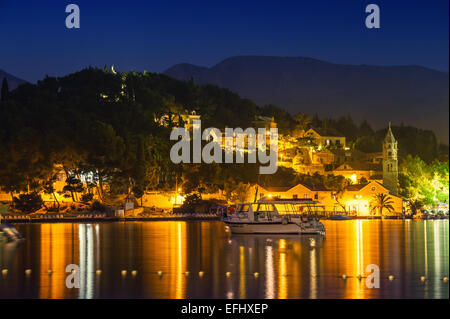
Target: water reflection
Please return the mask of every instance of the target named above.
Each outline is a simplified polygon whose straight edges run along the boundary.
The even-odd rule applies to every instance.
[[[23,224],[16,227],[28,238],[21,247],[0,247],[0,267],[10,271],[0,279],[0,298],[38,298],[270,298],[448,298],[448,284],[442,281],[449,269],[448,220],[424,221],[407,221],[355,220],[351,221],[324,221],[327,231],[326,237],[314,236],[229,235],[220,222],[152,222],[85,224]],[[365,278],[358,280],[357,275],[366,276],[365,270],[368,264],[380,265],[381,289],[370,289],[365,286]],[[76,263],[80,268],[80,289],[68,289],[65,285],[65,266]],[[31,277],[24,274],[26,268],[32,269]],[[420,276],[427,276],[425,283],[420,280]],[[394,275],[395,280],[389,281],[388,275]],[[346,280],[341,279],[343,274],[348,275]],[[102,274],[95,273],[98,268]]]

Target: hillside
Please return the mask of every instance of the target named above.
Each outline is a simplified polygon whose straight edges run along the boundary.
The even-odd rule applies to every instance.
[[[418,66],[391,66],[343,65],[326,62],[310,58],[292,57],[239,56],[229,58],[209,68],[184,63],[173,66],[164,72],[168,75],[181,80],[193,79],[196,84],[214,84],[231,90],[244,97],[251,99],[260,105],[273,104],[285,108],[291,113],[304,112],[321,116],[336,117],[349,114],[358,121],[366,119],[377,128],[385,127],[388,121],[398,124],[402,123],[426,129],[432,129],[443,142],[448,143],[449,83],[448,73],[438,71]]]

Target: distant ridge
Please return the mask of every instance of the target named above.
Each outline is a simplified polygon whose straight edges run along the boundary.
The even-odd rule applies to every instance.
[[[238,56],[228,58],[210,68],[202,67],[186,63],[178,64],[166,70],[165,74],[184,81],[192,79],[198,84],[214,84],[231,90],[244,97],[252,99],[259,105],[272,104],[285,108],[292,113],[305,112],[322,116],[336,117],[350,114],[357,122],[366,119],[377,128],[385,127],[387,122],[391,121],[396,124],[414,125],[420,128],[433,130],[441,141],[448,143],[449,128],[449,74],[419,66],[392,66],[348,65],[336,64],[304,57]]]
[[[12,90],[16,88],[20,85],[26,83],[26,81],[12,75],[0,69],[0,86],[4,78],[6,78],[8,82],[9,91],[10,90]]]

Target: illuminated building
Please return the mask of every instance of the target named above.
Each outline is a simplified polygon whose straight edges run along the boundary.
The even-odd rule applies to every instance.
[[[291,187],[269,187],[265,188],[258,185],[258,198],[267,197],[272,198],[276,197],[297,199],[308,198],[321,202],[317,206],[319,212],[326,212],[330,213],[343,211],[343,209],[339,203],[344,205],[348,214],[359,216],[368,216],[379,212],[371,210],[371,204],[376,194],[385,194],[392,198],[394,211],[390,213],[386,210],[383,211],[384,214],[393,214],[397,215],[402,214],[403,206],[403,200],[399,197],[390,194],[388,189],[383,185],[375,181],[371,181],[366,184],[359,184],[349,185],[345,190],[339,199],[338,203],[333,196],[333,192],[322,187],[311,188],[301,184]],[[256,188],[249,193],[254,194]]]
[[[346,148],[346,138],[340,133],[335,130],[330,128],[326,129],[322,128],[317,128],[313,129],[311,128],[304,133],[304,137],[312,138],[317,146],[318,146],[319,150],[326,147],[334,146],[338,148]]]

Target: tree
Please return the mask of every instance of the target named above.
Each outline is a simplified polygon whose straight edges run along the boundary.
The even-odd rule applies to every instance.
[[[399,176],[400,194],[408,199],[420,202],[424,205],[433,205],[439,202],[443,202],[448,203],[449,195],[449,168],[448,163],[443,163],[435,161],[429,165],[417,156],[408,155],[401,163]]]
[[[8,83],[6,77],[4,77],[2,82],[1,93],[0,99],[1,101],[5,101],[7,98],[9,94],[9,90]]]
[[[411,211],[413,215],[417,214],[418,210],[419,212],[422,207],[423,207],[423,203],[419,200],[410,199],[409,201],[408,199],[408,207],[410,211]]]
[[[92,201],[94,196],[92,193],[85,193],[87,194],[82,194],[81,199],[82,202],[86,204]]]
[[[63,191],[67,191],[71,193],[71,195],[73,202],[75,202],[79,199],[76,197],[76,193],[80,193],[83,192],[84,188],[84,187],[81,181],[75,176],[69,176],[66,180],[66,184],[63,189]]]
[[[341,201],[345,192],[347,187],[350,183],[348,179],[341,175],[335,176],[331,174],[325,178],[325,185],[324,185],[327,189],[331,190],[331,196],[339,206],[343,209],[344,213],[347,213],[346,205],[342,202]]]
[[[142,188],[138,186],[134,186],[132,190],[135,197],[138,199],[140,198],[141,200],[141,208],[143,205],[143,198],[144,192]]]
[[[374,131],[370,125],[366,120],[364,120],[359,127],[359,136],[369,136],[374,134]]]
[[[225,196],[228,202],[245,202],[248,200],[249,194],[251,188],[250,184],[245,184],[241,182],[237,183],[231,180],[228,180],[225,184]]]
[[[200,194],[192,194],[186,196],[184,201],[182,205],[183,208],[192,209],[194,209],[196,205],[200,204],[201,202],[201,197],[198,195]]]
[[[38,210],[42,207],[44,203],[41,197],[38,193],[34,192],[33,193],[27,194],[20,194],[19,197],[14,197],[14,204],[15,208],[25,213],[29,214],[34,212]]]
[[[298,134],[302,131],[306,131],[311,124],[313,119],[311,116],[305,113],[300,113],[302,112],[298,113],[293,117],[295,124],[294,130],[295,134],[293,134],[298,136]]]
[[[383,216],[383,210],[385,209],[389,211],[390,212],[394,210],[393,206],[392,206],[394,203],[391,197],[385,194],[381,193],[375,195],[374,196],[371,202],[371,210],[376,212],[376,210],[378,210],[379,216]]]
[[[360,184],[368,184],[369,183],[367,179],[363,176],[359,181]]]
[[[60,209],[60,204],[55,193],[55,189],[53,185],[54,181],[55,183],[56,178],[55,176],[51,176],[53,177],[45,183],[43,187],[44,191],[44,193],[53,195],[54,200],[57,205],[57,210],[59,213]]]

